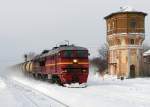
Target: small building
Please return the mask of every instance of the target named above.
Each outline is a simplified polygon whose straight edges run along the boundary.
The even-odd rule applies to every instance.
[[[108,56],[108,70],[111,75],[117,75],[119,79],[121,77],[132,78],[137,77],[143,74],[143,51],[142,44],[145,38],[145,17],[147,14],[143,12],[137,11],[131,8],[127,7],[123,8],[121,8],[121,10],[117,12],[109,14],[109,15],[105,17],[107,29],[106,35],[107,33],[106,39],[109,47]]]
[[[147,50],[149,51],[144,52],[143,56],[144,58],[144,76],[150,76],[150,50]]]

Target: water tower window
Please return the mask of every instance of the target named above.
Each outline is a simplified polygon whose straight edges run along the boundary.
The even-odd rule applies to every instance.
[[[147,61],[145,57],[144,60],[145,64]]]
[[[113,30],[115,27],[115,22],[113,20],[112,25]]]
[[[130,44],[134,44],[135,40],[134,42],[134,39],[131,39],[130,42]]]
[[[108,23],[108,33],[110,30],[110,23]]]
[[[120,39],[117,39],[117,45],[120,45],[121,43]]]
[[[131,19],[130,23],[130,27],[133,29],[137,28],[136,27],[136,20],[135,19]]]

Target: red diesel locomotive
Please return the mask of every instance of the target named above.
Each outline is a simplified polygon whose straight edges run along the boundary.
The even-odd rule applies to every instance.
[[[47,50],[43,51],[40,55],[38,55],[33,59],[29,61],[27,61],[22,64],[21,63],[22,71],[23,71],[28,74],[32,74],[33,76],[33,77],[42,79],[46,80],[50,80],[54,83],[57,83],[64,86],[68,86],[70,84],[77,83],[80,85],[84,86],[87,81],[89,70],[89,63],[88,56],[89,54],[87,49],[86,48],[72,45],[60,45],[59,47],[55,47],[51,50]]]

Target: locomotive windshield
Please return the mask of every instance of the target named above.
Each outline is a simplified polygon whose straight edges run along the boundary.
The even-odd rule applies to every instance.
[[[64,52],[63,50],[63,55],[62,56],[66,58],[70,58],[75,57],[73,58],[77,57],[82,58],[87,58],[88,56],[88,51],[84,50],[65,50]]]
[[[65,50],[67,51],[64,51],[63,57],[74,57],[74,52],[70,50]]]
[[[89,52],[80,50],[78,51],[77,52],[77,57],[88,57],[88,53]]]

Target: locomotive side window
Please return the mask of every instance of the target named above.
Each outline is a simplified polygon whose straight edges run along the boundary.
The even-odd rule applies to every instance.
[[[77,52],[77,57],[81,58],[85,58],[88,57],[88,52],[87,51],[79,50]]]

